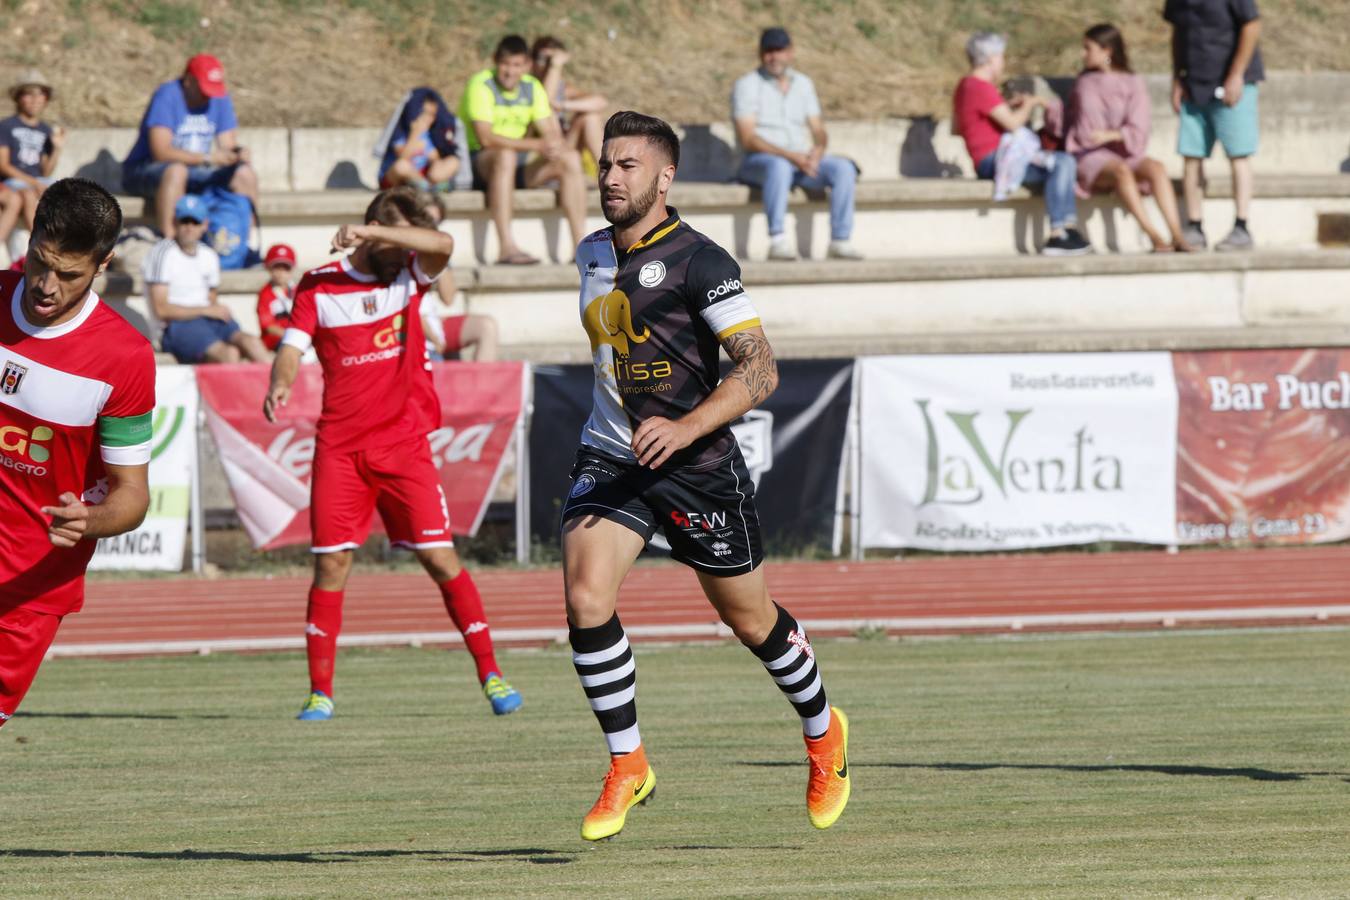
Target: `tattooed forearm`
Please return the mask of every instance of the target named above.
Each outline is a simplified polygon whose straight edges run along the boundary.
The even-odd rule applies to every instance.
[[[757,328],[730,335],[722,344],[735,365],[727,377],[742,382],[750,396],[752,407],[757,407],[776,389],[778,382],[777,368],[772,349],[764,333]]]

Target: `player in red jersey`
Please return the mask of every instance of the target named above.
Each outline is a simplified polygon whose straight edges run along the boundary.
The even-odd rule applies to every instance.
[[[149,503],[148,480],[156,366],[151,344],[92,290],[92,282],[106,269],[122,224],[122,212],[111,194],[90,181],[72,178],[53,183],[40,199],[23,272],[0,272],[0,522],[0,725],[12,716],[27,691],[65,615],[78,611],[83,604],[85,572],[97,539],[130,531],[142,522]]]
[[[298,285],[288,327],[273,366],[270,386],[262,409],[270,422],[288,399],[302,355],[313,346],[323,370],[325,387],[312,476],[311,520],[315,573],[309,596],[306,631],[312,691],[298,718],[323,721],[333,716],[333,676],[344,589],[352,564],[352,551],[367,539],[373,513],[378,510],[392,544],[410,548],[440,588],[446,608],[475,660],[482,688],[498,716],[518,709],[522,698],[501,676],[478,591],[454,549],[446,502],[426,437],[439,423],[439,408],[427,362],[419,307],[425,293],[449,261],[454,239],[436,229],[414,188],[402,187],[380,192],[367,209],[363,225],[344,225],[333,238],[333,251],[353,250],[350,255],[307,273]]]

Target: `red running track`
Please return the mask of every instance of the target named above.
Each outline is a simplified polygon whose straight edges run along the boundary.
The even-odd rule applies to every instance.
[[[767,570],[772,595],[818,636],[876,627],[897,634],[1214,625],[1350,622],[1350,545],[1328,547],[1224,551],[1095,553],[962,557],[931,557],[859,563],[841,561],[770,563]],[[65,621],[52,652],[59,655],[104,655],[300,648],[308,580],[303,577],[89,581],[86,610]],[[354,575],[346,592],[343,644],[458,643],[432,582],[423,575]],[[673,563],[635,567],[621,593],[620,608],[628,634],[635,639],[694,639],[726,636],[689,570]],[[486,570],[475,573],[498,644],[534,644],[565,639],[560,569]]]

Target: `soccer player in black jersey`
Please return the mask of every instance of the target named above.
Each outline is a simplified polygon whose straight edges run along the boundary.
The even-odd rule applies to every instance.
[[[576,258],[581,277],[580,314],[592,348],[595,378],[593,411],[583,431],[562,520],[566,601],[575,669],[606,738],[611,759],[600,797],[581,823],[583,839],[608,839],[622,830],[628,810],[650,797],[656,783],[637,729],[634,658],[616,611],[618,588],[647,541],[659,530],[670,543],[673,557],[694,569],[711,604],[737,637],[758,657],[801,717],[810,764],[807,792],[808,816],[816,828],[830,827],[848,801],[847,718],[827,702],[811,644],[801,626],[769,597],[765,582],[753,484],[728,423],[762,403],[778,384],[775,358],[740,279],[739,266],[726,251],[684,223],[665,200],[679,164],[679,142],[671,128],[662,120],[625,110],[607,121],[598,176],[604,215],[613,226],[591,234],[579,245]],[[735,367],[719,381],[719,349],[726,349]]]

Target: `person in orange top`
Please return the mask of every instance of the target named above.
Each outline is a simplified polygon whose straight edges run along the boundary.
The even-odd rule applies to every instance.
[[[257,312],[262,341],[268,349],[276,352],[289,321],[295,288],[292,276],[296,262],[296,254],[291,246],[284,244],[275,244],[267,250],[264,261],[271,280],[258,291]]]

